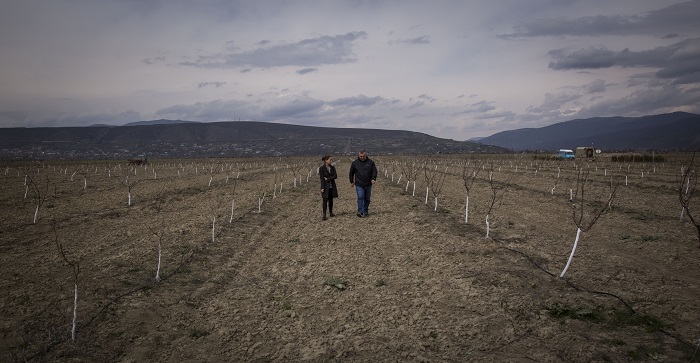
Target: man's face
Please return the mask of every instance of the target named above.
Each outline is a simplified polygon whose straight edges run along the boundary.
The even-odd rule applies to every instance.
[[[359,153],[358,156],[360,160],[365,160],[367,156],[366,153]]]

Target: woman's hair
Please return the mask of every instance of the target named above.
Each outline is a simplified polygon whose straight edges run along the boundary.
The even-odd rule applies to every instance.
[[[331,157],[330,155],[326,155],[322,157],[322,161],[325,161],[331,158]]]

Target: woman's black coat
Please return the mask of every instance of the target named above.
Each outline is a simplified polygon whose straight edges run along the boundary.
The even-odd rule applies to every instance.
[[[323,189],[323,198],[329,198],[329,191],[333,191],[330,195],[331,198],[337,198],[338,194],[335,180],[337,177],[336,168],[332,165],[330,165],[330,172],[324,163],[319,169],[319,172],[321,189]]]

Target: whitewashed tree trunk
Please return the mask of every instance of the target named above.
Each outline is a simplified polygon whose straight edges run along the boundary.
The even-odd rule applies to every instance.
[[[438,201],[437,195],[436,197],[435,195],[434,202],[434,211],[437,211]]]
[[[75,282],[74,287],[74,302],[73,317],[71,335],[73,341],[75,341],[76,337],[76,333],[77,313],[77,309],[78,291],[78,287],[77,282]]]
[[[234,199],[232,200],[231,201],[231,219],[230,217],[228,221],[229,223],[233,222],[233,209],[236,205],[236,200]]]
[[[157,282],[161,282],[160,271],[161,263],[161,259],[162,253],[161,255],[162,248],[160,240],[158,243],[158,258],[157,269],[155,279]]]
[[[407,180],[407,183],[405,189],[405,191],[406,193],[410,184],[410,180]]]
[[[132,205],[131,204],[131,194],[129,190],[128,195],[128,206]]]
[[[467,192],[466,195],[465,212],[465,224],[468,224],[468,218],[469,196]]]
[[[212,243],[215,242],[215,226],[216,216],[213,216],[212,221]]]
[[[87,184],[87,180],[85,176],[84,178],[84,190],[86,190]]]
[[[36,224],[38,215],[39,207],[39,205],[37,205],[35,211],[33,220],[33,224]]]
[[[29,186],[27,184],[25,187],[24,199],[26,199],[28,194],[28,190]]]
[[[491,238],[489,237],[490,233],[490,228],[489,219],[489,215],[487,214],[485,219],[486,227],[486,238]]]
[[[265,195],[263,193],[263,196],[258,198],[258,213],[261,213],[261,206],[264,200]]]
[[[425,205],[428,205],[428,197],[429,187],[426,187]]]
[[[400,183],[402,176],[403,175],[400,175],[397,181],[397,185],[400,184]]]
[[[210,187],[213,179],[213,176],[210,176],[210,178],[209,182],[208,187]]]
[[[579,227],[577,230],[576,238],[570,255],[570,256],[564,268],[559,277],[561,278],[564,276],[568,269],[572,260],[577,247],[578,242],[580,238],[581,230]]]
[[[412,196],[415,196],[416,185],[416,181],[414,179],[413,184],[413,191]]]

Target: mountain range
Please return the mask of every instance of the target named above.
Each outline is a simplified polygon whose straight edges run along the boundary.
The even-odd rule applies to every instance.
[[[609,151],[654,150],[663,151],[700,150],[700,115],[683,112],[676,112],[666,114],[638,117],[601,117],[585,119],[579,119],[563,122],[540,128],[525,128],[501,132],[478,140],[479,143],[498,146],[518,151],[551,151],[561,149],[571,149],[582,146],[589,146]]]
[[[140,121],[121,126],[96,125],[77,127],[0,128],[0,149],[2,159],[118,159],[142,155],[153,158],[230,157],[311,155],[349,155],[365,148],[371,155],[388,154],[434,154],[503,153],[523,150],[552,152],[561,148],[570,149],[581,146],[590,146],[607,151],[654,150],[661,151],[700,150],[700,115],[682,112],[640,117],[602,117],[567,121],[540,128],[526,128],[501,132],[487,137],[460,141],[440,138],[417,132],[397,130],[316,127],[253,121],[195,122],[176,120]]]
[[[238,121],[202,123],[176,120],[155,120],[120,126],[93,125],[89,127],[0,128],[0,148],[4,159],[110,159],[125,158],[141,155],[152,158],[199,157],[224,157],[322,155],[354,154],[364,148],[372,155],[386,154],[487,153],[502,153],[510,151],[504,148],[471,142],[444,139],[417,132],[396,130],[337,128],[303,126],[268,122]]]

